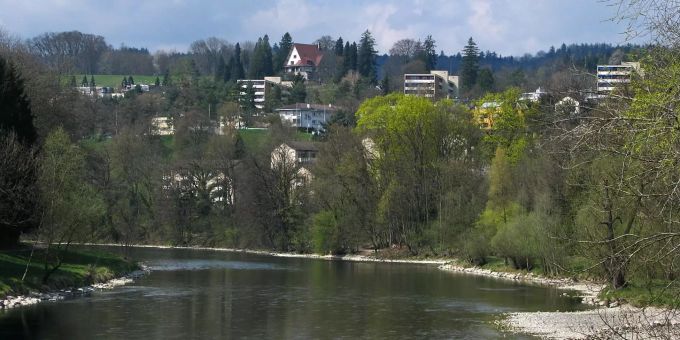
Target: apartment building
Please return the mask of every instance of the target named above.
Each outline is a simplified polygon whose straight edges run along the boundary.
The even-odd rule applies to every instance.
[[[633,72],[640,72],[640,62],[623,62],[619,65],[597,65],[597,90],[598,94],[603,94],[605,95],[611,93],[616,87],[623,86],[630,83]]]
[[[276,110],[280,116],[282,121],[287,123],[292,126],[298,128],[319,131],[323,130],[334,114],[337,112],[338,108],[331,105],[323,105],[303,103],[297,103],[282,107]]]
[[[282,81],[281,77],[266,77],[263,79],[248,79],[238,80],[237,83],[239,87],[239,98],[244,101],[247,94],[246,90],[250,86],[252,86],[255,106],[258,110],[262,111],[264,108],[267,95],[271,95],[272,89],[277,86],[281,87],[283,96],[288,92],[284,90],[292,86],[292,82],[288,81]]]
[[[458,98],[459,76],[450,76],[448,71],[432,71],[428,74],[404,74],[404,94],[420,96],[437,100],[446,98],[453,99]]]

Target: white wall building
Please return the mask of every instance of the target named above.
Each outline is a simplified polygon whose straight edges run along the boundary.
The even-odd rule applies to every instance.
[[[332,117],[337,111],[337,107],[316,104],[296,103],[298,104],[287,105],[276,110],[282,121],[294,127],[308,129],[316,131],[320,131],[324,129],[324,125],[328,123]]]
[[[259,110],[264,110],[267,95],[271,95],[271,92],[274,86],[280,86],[282,89],[282,94],[286,94],[288,92],[283,90],[291,87],[293,82],[287,81],[282,81],[281,77],[265,77],[264,79],[258,80],[245,79],[236,81],[239,87],[239,96],[242,101],[245,98],[247,89],[249,85],[253,86],[255,107]]]
[[[641,71],[639,62],[623,62],[619,65],[597,65],[597,92],[600,94],[610,94],[616,87],[631,83],[631,77],[633,72],[639,72]]]
[[[404,74],[404,94],[409,95],[413,95],[425,97],[435,100],[446,98],[453,99],[458,97],[459,80],[459,76],[450,76],[447,71],[431,71],[430,74]]]

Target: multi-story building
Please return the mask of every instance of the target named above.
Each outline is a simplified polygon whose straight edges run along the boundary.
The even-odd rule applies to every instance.
[[[640,72],[640,62],[623,62],[619,65],[597,65],[597,92],[600,94],[609,94],[617,87],[630,83],[633,72]]]
[[[284,68],[285,72],[291,74],[298,74],[307,79],[313,79],[315,76],[316,70],[320,63],[323,57],[323,54],[318,45],[308,44],[301,44],[295,43],[292,48],[285,63]]]
[[[425,97],[435,100],[446,98],[453,99],[458,97],[458,88],[459,80],[458,76],[450,76],[447,71],[431,71],[430,74],[404,74],[404,94],[409,95],[413,95]]]
[[[264,109],[267,96],[271,94],[273,87],[279,86],[282,90],[282,95],[285,95],[287,91],[283,91],[293,85],[290,81],[282,81],[281,77],[265,77],[264,79],[258,80],[245,79],[236,81],[239,87],[239,96],[241,100],[246,100],[248,85],[252,86],[255,106],[259,111]]]
[[[280,116],[282,121],[285,122],[294,127],[308,129],[316,131],[320,131],[324,129],[324,125],[329,122],[331,118],[337,111],[337,107],[323,105],[302,103],[297,103],[282,107],[276,110]]]

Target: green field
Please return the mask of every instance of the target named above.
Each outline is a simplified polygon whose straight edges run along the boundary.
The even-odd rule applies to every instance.
[[[47,287],[42,284],[42,280],[44,273],[43,263],[44,253],[42,249],[36,249],[29,263],[31,252],[30,247],[19,250],[0,252],[0,298],[11,294],[24,294],[31,290],[58,289],[69,287],[77,287],[108,280],[125,274],[139,268],[136,264],[125,260],[118,256],[112,254],[92,251],[70,251],[63,255],[64,262],[60,268],[50,276]],[[21,280],[28,264],[28,269],[25,279]]]
[[[94,75],[94,78],[96,86],[119,88],[124,77],[126,78],[130,75]],[[157,76],[139,75],[132,75],[135,84],[141,84],[154,85]],[[84,75],[82,74],[75,75],[76,80],[76,84],[80,85]],[[64,76],[63,80],[66,85],[70,82],[71,76]],[[92,75],[87,75],[88,82]]]

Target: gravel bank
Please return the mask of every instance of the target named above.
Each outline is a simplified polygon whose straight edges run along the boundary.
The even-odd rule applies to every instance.
[[[136,279],[148,273],[149,269],[143,265],[140,265],[142,269],[130,273],[124,276],[101,283],[96,283],[85,287],[65,289],[47,292],[32,292],[28,295],[16,296],[8,296],[4,299],[0,300],[0,310],[4,310],[19,307],[33,305],[41,302],[50,301],[57,301],[82,296],[87,296],[96,290],[112,289],[116,287],[131,283]]]

